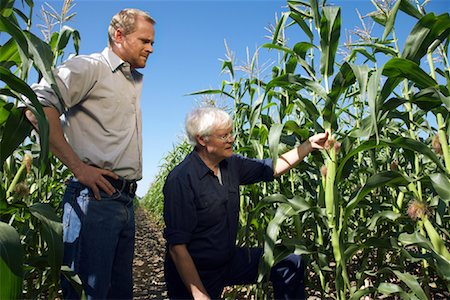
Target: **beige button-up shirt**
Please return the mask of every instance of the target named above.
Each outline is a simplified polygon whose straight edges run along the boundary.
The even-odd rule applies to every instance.
[[[56,108],[64,117],[62,121],[63,128],[66,138],[73,149],[83,162],[105,169],[111,170],[124,178],[138,180],[142,178],[142,119],[140,107],[140,100],[142,88],[142,74],[130,69],[130,65],[122,60],[110,48],[105,48],[102,52],[89,55],[80,55],[68,60],[54,71],[56,81],[62,96],[61,102],[50,86],[44,79],[39,83],[32,86],[43,106],[51,106]]]

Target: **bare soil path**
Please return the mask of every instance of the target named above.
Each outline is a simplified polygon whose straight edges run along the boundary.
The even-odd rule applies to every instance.
[[[133,264],[134,286],[133,291],[135,300],[154,299],[167,299],[167,294],[165,286],[163,269],[164,255],[164,246],[165,242],[162,233],[162,227],[153,221],[143,207],[135,210],[136,216],[136,231],[135,256]]]

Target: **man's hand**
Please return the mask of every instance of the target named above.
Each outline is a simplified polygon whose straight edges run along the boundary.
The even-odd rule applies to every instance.
[[[64,136],[61,124],[59,117],[59,113],[55,107],[43,107],[48,120],[50,128],[50,151],[57,157],[71,170],[79,182],[90,188],[93,192],[94,196],[97,200],[101,200],[100,189],[107,193],[110,197],[115,192],[115,188],[111,184],[104,176],[108,176],[118,180],[118,175],[111,171],[94,167],[86,164],[81,160],[68,143]],[[25,115],[37,130],[37,121],[32,111],[26,110]]]
[[[329,135],[328,131],[324,133],[319,133],[312,136],[308,139],[308,140],[311,145],[311,149],[313,150],[324,149],[325,144],[328,139]]]
[[[93,191],[95,199],[100,200],[101,198],[100,193],[100,189],[107,193],[110,197],[116,190],[111,184],[104,176],[108,176],[118,180],[119,176],[113,172],[109,170],[102,169],[95,167],[83,163],[78,167],[72,170],[75,176],[79,182],[89,187]]]

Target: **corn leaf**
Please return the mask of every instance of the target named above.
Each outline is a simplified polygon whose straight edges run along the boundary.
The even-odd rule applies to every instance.
[[[429,13],[421,18],[414,27],[407,38],[402,55],[402,58],[408,59],[418,64],[420,63],[421,58],[425,56],[428,52],[432,52],[433,49],[443,41],[449,37],[450,33],[450,18],[448,13],[437,16],[433,13]],[[433,47],[429,47],[433,45]]]
[[[16,149],[24,140],[29,134],[31,130],[31,125],[26,118],[22,112],[22,111],[14,107],[12,107],[4,128],[2,133],[2,137],[0,143],[0,163],[2,166],[5,161]]]
[[[355,197],[351,200],[349,202],[346,207],[345,212],[346,216],[349,216],[352,211],[360,201],[374,189],[376,188],[388,186],[396,187],[401,186],[405,186],[409,184],[412,180],[407,178],[400,173],[392,171],[384,171],[386,172],[381,172],[374,175],[368,178],[364,186],[360,189]]]
[[[407,59],[401,58],[392,58],[384,65],[383,70],[383,74],[391,79],[408,79],[413,82],[414,82],[416,86],[423,89],[430,87],[437,87],[438,83],[430,76],[418,65],[412,61]]]
[[[326,6],[328,7],[323,7],[321,20],[320,25],[320,47],[321,51],[320,64],[320,70],[321,74],[325,76],[329,76],[333,75],[334,71],[335,56],[338,46],[340,36],[341,20],[340,7],[330,7]]]
[[[276,164],[279,154],[279,147],[280,139],[283,128],[283,124],[274,124],[270,127],[269,134],[269,147],[274,166],[274,168],[276,168]]]
[[[49,132],[48,123],[44,112],[41,105],[37,99],[37,97],[33,90],[24,81],[17,77],[13,74],[7,69],[0,67],[0,80],[7,84],[11,89],[19,94],[23,95],[29,99],[34,106],[29,109],[33,111],[38,121],[39,130],[40,134],[40,145],[41,149],[40,154],[40,168],[43,172],[47,166],[48,157],[49,149],[49,139],[48,141]],[[20,97],[18,99],[22,100]],[[3,158],[5,156],[2,154]]]
[[[0,299],[22,299],[23,251],[18,233],[12,226],[0,221],[0,295]]]
[[[436,173],[430,175],[431,182],[434,188],[442,200],[444,200],[447,204],[447,206],[450,202],[450,180],[444,174],[440,173]]]
[[[62,225],[60,221],[53,208],[49,204],[41,203],[36,203],[29,207],[31,214],[38,219],[39,219],[42,225],[42,231],[44,239],[48,246],[48,262],[51,267],[52,275],[55,280],[58,280],[60,273],[60,269],[62,264],[63,254],[63,242],[62,238],[63,230]]]

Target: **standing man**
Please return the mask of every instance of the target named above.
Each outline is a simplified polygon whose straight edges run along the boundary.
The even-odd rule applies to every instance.
[[[32,86],[44,108],[50,127],[50,149],[72,172],[74,176],[68,184],[63,200],[64,212],[63,216],[64,236],[64,264],[72,268],[80,277],[88,299],[132,299],[133,282],[132,273],[135,227],[133,203],[136,189],[136,181],[142,179],[142,130],[140,104],[143,76],[136,69],[145,67],[148,57],[153,51],[155,21],[149,14],[137,9],[124,9],[112,18],[108,31],[109,46],[99,53],[84,56],[77,56],[67,61],[53,72],[62,97],[59,99],[48,83],[44,80]],[[64,299],[80,298],[69,282],[62,278]],[[25,114],[36,127],[37,121],[29,109]],[[60,115],[65,116],[65,122],[61,122]]]

